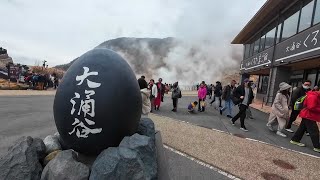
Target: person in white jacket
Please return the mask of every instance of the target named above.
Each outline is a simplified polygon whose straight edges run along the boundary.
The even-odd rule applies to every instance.
[[[149,89],[151,90],[150,99],[151,104],[151,108],[150,112],[154,111],[152,110],[155,109],[155,103],[154,105],[155,98],[157,98],[158,93],[157,86],[155,84],[153,79],[151,79],[149,83]]]
[[[142,113],[143,115],[147,115],[149,114],[151,110],[151,106],[150,95],[151,91],[149,89],[145,88],[140,90],[142,99]]]

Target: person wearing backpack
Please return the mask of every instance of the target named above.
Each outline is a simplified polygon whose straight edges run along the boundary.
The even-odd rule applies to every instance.
[[[178,85],[178,82],[175,82],[173,85],[172,93],[173,107],[172,111],[175,112],[177,112],[178,99],[182,97],[181,91]]]
[[[279,84],[280,91],[279,89],[278,93],[277,93],[272,106],[272,110],[270,113],[269,119],[267,125],[268,128],[272,131],[274,131],[272,125],[277,122],[278,122],[278,126],[276,134],[283,137],[287,137],[288,136],[281,131],[285,128],[287,120],[289,119],[289,105],[288,107],[289,94],[291,87],[290,85],[284,82],[283,82]]]
[[[235,117],[231,118],[232,125],[235,125],[235,121],[237,121],[240,117],[241,127],[240,129],[246,132],[248,131],[244,124],[244,123],[246,116],[246,111],[249,106],[252,102],[254,98],[253,92],[248,78],[244,80],[242,85],[238,86],[233,93],[233,95],[232,99],[234,103],[234,104],[239,106],[239,111],[237,115]]]
[[[320,91],[309,91],[303,103],[304,107],[299,114],[302,119],[298,129],[294,135],[291,139],[290,143],[303,147],[306,145],[300,142],[303,136],[306,131],[310,133],[310,137],[312,141],[314,148],[313,150],[320,153],[319,133],[319,129],[316,122],[320,122]]]
[[[298,115],[299,115],[300,111],[301,110],[294,110],[294,106],[297,100],[302,97],[306,95],[307,92],[311,90],[310,88],[311,86],[311,81],[309,80],[305,80],[302,86],[295,89],[292,94],[291,99],[290,108],[291,106],[292,111],[290,115],[290,117],[285,129],[288,132],[292,133],[295,131],[291,130],[292,123],[296,120]]]

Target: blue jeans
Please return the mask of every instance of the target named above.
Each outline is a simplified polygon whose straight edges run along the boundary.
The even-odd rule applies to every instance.
[[[231,99],[227,100],[225,100],[225,106],[222,108],[220,109],[223,111],[227,109],[228,109],[227,114],[227,115],[232,116],[232,108],[234,105]]]

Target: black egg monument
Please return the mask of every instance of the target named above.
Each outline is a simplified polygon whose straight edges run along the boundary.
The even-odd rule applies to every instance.
[[[55,123],[61,138],[62,144],[65,148],[69,148],[84,154],[92,155],[96,155],[106,148],[117,146],[125,136],[129,136],[136,133],[141,115],[141,108],[142,104],[140,90],[134,73],[126,61],[116,53],[107,49],[94,49],[84,54],[73,63],[64,76],[57,90],[53,106]]]

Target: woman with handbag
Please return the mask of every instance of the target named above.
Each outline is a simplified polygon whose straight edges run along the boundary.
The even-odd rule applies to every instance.
[[[172,93],[173,107],[172,111],[175,112],[177,112],[178,99],[182,97],[180,87],[179,89],[178,82],[175,82],[173,85]]]
[[[200,112],[204,112],[205,110],[205,99],[207,94],[207,90],[204,80],[200,85],[200,87],[198,91],[198,99],[199,97],[198,110]]]

